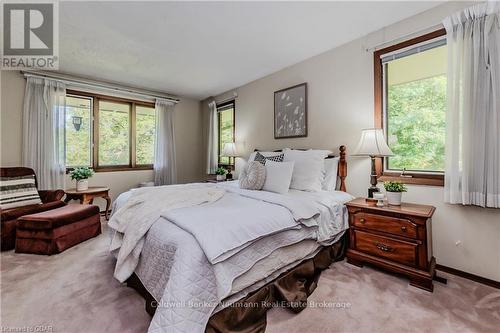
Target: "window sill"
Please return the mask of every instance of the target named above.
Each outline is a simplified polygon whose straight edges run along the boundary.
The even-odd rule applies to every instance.
[[[220,168],[230,168],[234,169],[235,168],[234,164],[223,164],[219,163],[218,166]]]
[[[98,173],[103,172],[108,172],[129,171],[136,171],[149,170],[153,170],[153,166],[152,165],[148,165],[146,166],[138,166],[134,167],[122,166],[118,166],[102,167],[93,168],[94,171]],[[75,168],[67,168],[66,170],[66,174],[67,174]]]
[[[152,165],[150,166],[138,166],[134,167],[122,166],[102,167],[94,168],[95,172],[107,172],[126,171],[134,171],[149,170],[153,170],[153,166]]]
[[[434,174],[422,175],[424,174],[409,174],[413,177],[401,177],[401,174],[399,173],[384,172],[382,175],[377,178],[380,181],[399,181],[405,184],[421,185],[436,186],[440,186],[440,187],[444,186],[444,175]]]

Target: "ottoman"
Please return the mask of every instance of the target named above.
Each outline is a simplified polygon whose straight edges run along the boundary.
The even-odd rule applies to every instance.
[[[20,253],[42,254],[49,255],[59,253],[77,244],[101,234],[101,225],[100,221],[99,208],[93,205],[87,205],[71,204],[63,207],[44,212],[22,216],[17,220],[15,252]]]

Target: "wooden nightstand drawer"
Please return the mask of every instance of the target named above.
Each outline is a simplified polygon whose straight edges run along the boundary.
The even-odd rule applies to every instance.
[[[383,257],[392,261],[412,266],[416,266],[417,244],[386,237],[375,235],[358,230],[354,230],[354,237],[355,241],[354,248],[359,251],[379,257]]]
[[[381,215],[369,214],[370,213],[358,212],[353,217],[353,225],[357,227],[384,232],[415,239],[417,238],[417,229],[415,224],[410,221],[410,220]]]

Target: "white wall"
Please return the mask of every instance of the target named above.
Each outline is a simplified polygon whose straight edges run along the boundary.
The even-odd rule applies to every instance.
[[[203,179],[203,168],[199,156],[203,155],[202,140],[202,126],[200,106],[199,102],[191,99],[181,98],[174,111],[174,120],[177,160],[177,178],[180,183],[196,181]],[[1,94],[0,123],[0,163],[1,167],[14,166],[21,166],[22,122],[22,111],[25,86],[25,79],[19,71],[1,71]],[[141,182],[150,181],[154,178],[152,170],[142,170],[140,171],[103,172],[96,173],[89,181],[90,186],[105,186],[110,187],[111,197],[114,198],[119,194],[137,185]],[[66,182],[66,188],[74,187],[75,185],[68,176]],[[102,201],[98,202],[102,207]]]
[[[373,53],[366,49],[401,36],[436,25],[447,15],[468,5],[467,3],[447,3],[440,6],[327,52],[223,94],[218,99],[235,91],[239,94],[236,103],[236,140],[245,151],[246,157],[254,148],[267,149],[288,147],[337,149],[340,144],[346,144],[348,151],[354,149],[363,128],[373,127],[374,118],[373,109],[374,102],[373,97]],[[406,201],[433,205],[437,207],[433,222],[433,243],[434,253],[438,263],[495,280],[500,281],[500,210],[454,206],[443,203],[443,187],[411,186],[405,196]],[[303,82],[308,82],[308,106],[309,136],[304,138],[275,140],[273,136],[273,92]],[[348,170],[347,187],[349,192],[357,196],[365,196],[369,183],[370,164],[368,159],[356,158],[348,158]],[[454,245],[458,241],[462,241],[459,246]],[[241,159],[236,165],[243,164]]]

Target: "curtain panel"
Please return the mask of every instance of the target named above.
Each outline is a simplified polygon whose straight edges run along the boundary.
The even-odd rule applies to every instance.
[[[215,172],[218,167],[218,123],[217,106],[215,100],[211,99],[208,103],[208,121],[207,128],[208,126],[207,150],[206,173],[209,174],[215,174]]]
[[[454,204],[472,205],[500,208],[500,30],[499,13],[500,7],[498,3],[491,2],[472,6],[443,20],[447,33],[448,57],[448,75],[446,128],[445,201]]]
[[[64,188],[65,170],[65,144],[64,140],[65,122],[65,101],[66,91],[65,84],[55,80],[27,77],[24,99],[23,113],[22,144],[22,162],[24,166],[32,168],[37,176],[39,190],[51,190]]]
[[[176,158],[174,134],[173,112],[174,114],[175,103],[165,100],[157,99],[155,104],[156,124],[155,152],[154,167],[154,181],[155,185],[168,185],[176,183]]]

